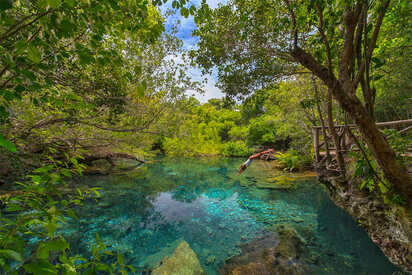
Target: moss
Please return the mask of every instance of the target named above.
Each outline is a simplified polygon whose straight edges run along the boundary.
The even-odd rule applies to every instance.
[[[157,268],[153,270],[152,275],[200,275],[205,274],[197,257],[194,251],[190,247],[188,243],[183,240],[177,247],[173,253],[170,257],[164,259],[162,264]]]
[[[255,185],[260,188],[279,189],[296,189],[297,187],[297,183],[295,179],[294,178],[287,175],[281,175],[271,178],[270,178],[266,181],[260,181]]]

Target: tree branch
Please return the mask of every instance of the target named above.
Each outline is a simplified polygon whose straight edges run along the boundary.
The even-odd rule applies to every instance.
[[[384,2],[383,6],[380,10],[378,16],[372,36],[368,46],[368,50],[365,54],[365,62],[362,62],[361,66],[359,69],[354,81],[353,82],[353,90],[355,91],[358,85],[360,80],[366,69],[366,67],[369,67],[373,51],[376,46],[376,43],[380,29],[381,25],[382,25],[383,19],[389,5],[390,1],[391,0],[388,0]],[[368,37],[364,37],[365,40]]]
[[[332,72],[332,60],[331,56],[330,45],[323,28],[324,26],[323,17],[323,13],[320,6],[319,1],[316,5],[317,7],[319,19],[319,27],[318,29],[321,35],[323,42],[325,45],[328,62],[328,66],[329,72]]]
[[[293,30],[293,45],[295,49],[298,45],[298,35],[297,28],[296,17],[294,11],[291,6],[289,0],[286,0],[284,1],[287,6],[289,10],[290,15],[292,20]]]
[[[21,30],[22,29],[31,25],[35,22],[39,20],[41,18],[55,11],[55,9],[51,9],[39,14],[39,15],[29,22],[25,24],[21,25],[14,30],[11,28],[7,31],[4,33],[0,35],[0,42],[15,34]]]

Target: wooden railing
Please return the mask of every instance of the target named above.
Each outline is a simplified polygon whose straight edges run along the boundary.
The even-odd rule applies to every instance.
[[[325,169],[340,172],[338,167],[336,158],[337,156],[336,147],[330,134],[329,127],[322,128],[321,126],[312,126],[313,137],[314,153],[315,169]],[[345,154],[350,151],[352,145],[358,142],[353,132],[356,132],[357,126],[353,124],[347,125],[338,125],[334,126],[337,134],[341,154]],[[386,122],[380,122],[376,123],[377,127],[382,128],[396,128],[399,133],[403,134],[412,129],[412,118],[407,120],[403,120]]]

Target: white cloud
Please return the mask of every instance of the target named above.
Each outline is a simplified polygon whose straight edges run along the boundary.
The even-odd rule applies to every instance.
[[[183,46],[184,50],[188,50],[195,49],[197,45],[198,38],[191,35],[192,32],[196,27],[193,16],[190,16],[187,18],[182,17],[178,9],[175,14],[167,18],[166,23],[166,30],[169,31],[178,19],[180,23],[176,30],[178,30],[177,37],[183,41]],[[207,101],[212,98],[220,98],[224,96],[220,89],[216,87],[217,78],[217,74],[215,72],[211,74],[203,76],[199,68],[189,68],[188,75],[195,81],[203,82],[207,77],[207,82],[203,85],[204,94],[199,94],[195,93],[195,97],[202,103]],[[206,0],[207,4],[213,9],[217,7],[219,3],[224,4],[228,1],[226,0]],[[168,10],[172,8],[172,1],[168,1],[168,2],[160,7],[160,11],[164,14]],[[189,3],[196,6],[200,6],[201,0],[194,0]],[[176,60],[182,61],[181,57],[172,57]],[[192,95],[194,91],[187,91],[187,95]]]

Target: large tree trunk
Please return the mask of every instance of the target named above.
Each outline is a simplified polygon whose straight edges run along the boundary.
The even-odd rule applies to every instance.
[[[411,204],[412,192],[412,180],[409,176],[405,168],[397,161],[395,153],[377,127],[373,118],[357,97],[351,96],[352,86],[347,83],[342,83],[325,67],[316,61],[311,55],[307,53],[301,48],[296,46],[291,53],[295,60],[310,70],[325,83],[326,86],[331,89],[334,97],[339,103],[342,108],[350,115],[358,127],[364,138],[368,147],[377,161],[384,174],[386,179],[394,186],[395,190],[405,196]]]

